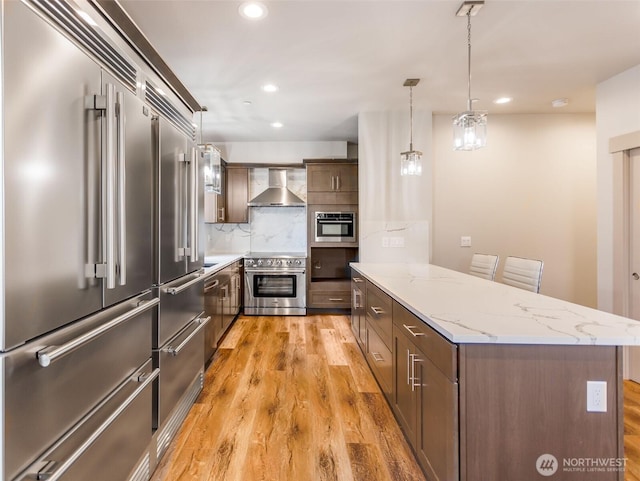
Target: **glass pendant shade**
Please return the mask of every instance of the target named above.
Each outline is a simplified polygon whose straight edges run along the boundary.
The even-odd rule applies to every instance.
[[[459,150],[466,151],[475,150],[486,146],[487,126],[487,111],[467,111],[456,115],[453,119],[454,150]]]
[[[413,175],[421,175],[422,171],[422,161],[421,163],[422,152],[412,150],[401,153],[401,172],[400,172],[402,176]]]

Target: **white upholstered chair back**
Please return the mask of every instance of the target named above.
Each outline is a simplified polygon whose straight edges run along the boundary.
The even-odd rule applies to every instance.
[[[469,274],[489,280],[494,280],[499,259],[498,255],[490,255],[477,253],[472,256],[471,263],[469,269]]]
[[[534,292],[539,293],[543,268],[543,261],[510,256],[506,258],[501,281],[505,284]]]

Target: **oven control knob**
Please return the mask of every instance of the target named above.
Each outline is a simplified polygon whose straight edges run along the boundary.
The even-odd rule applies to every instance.
[[[302,264],[302,261],[299,259],[295,261],[295,264],[299,266],[300,265]]]
[[[293,261],[290,259],[286,261],[286,262],[288,266],[292,265]]]
[[[260,258],[257,262],[257,265],[260,266],[264,263],[263,262]]]
[[[281,262],[280,260],[274,260],[274,265],[278,266],[282,263]]]
[[[272,260],[270,259],[269,258],[266,262],[267,265],[270,266],[272,265]]]

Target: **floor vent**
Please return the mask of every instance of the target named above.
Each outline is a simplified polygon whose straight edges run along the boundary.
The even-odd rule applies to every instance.
[[[175,409],[162,428],[157,438],[157,459],[160,460],[162,456],[168,448],[171,441],[181,426],[191,407],[202,390],[204,379],[204,374],[200,372],[191,385]]]

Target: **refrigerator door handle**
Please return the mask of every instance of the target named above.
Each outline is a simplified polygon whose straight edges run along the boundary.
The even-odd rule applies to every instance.
[[[127,266],[126,239],[126,167],[125,144],[125,123],[124,92],[117,92],[116,97],[117,109],[116,107],[117,123],[117,167],[118,171],[117,180],[117,207],[118,223],[119,285],[126,285]]]
[[[198,251],[198,214],[197,210],[198,204],[198,159],[196,147],[192,147],[191,154],[191,174],[190,179],[191,183],[190,194],[191,194],[190,203],[189,233],[190,239],[190,257],[192,262],[196,262],[199,260]]]
[[[106,123],[105,160],[106,190],[106,204],[103,208],[106,217],[105,234],[105,244],[106,277],[107,289],[112,289],[116,288],[115,235],[116,173],[116,154],[114,151],[114,131],[113,127],[116,120],[115,105],[115,85],[106,83],[106,102],[105,119]]]
[[[192,321],[200,325],[190,334],[177,346],[175,348],[171,346],[167,346],[163,351],[169,353],[173,356],[177,356],[191,340],[195,336],[198,334],[211,319],[211,315],[205,318],[197,318]]]
[[[182,292],[197,283],[202,281],[204,276],[204,270],[201,270],[195,273],[196,277],[190,281],[186,282],[178,287],[169,287],[165,288],[165,292],[170,295],[176,295]]]
[[[68,342],[59,346],[49,346],[39,350],[36,354],[37,360],[41,367],[47,367],[52,363],[67,355],[110,330],[159,304],[159,297],[148,301],[143,301],[136,307],[104,324],[103,324]]]
[[[62,478],[66,472],[94,443],[136,399],[148,386],[152,382],[160,375],[160,369],[156,368],[135,390],[132,394],[128,396],[118,408],[82,443],[67,459],[62,462],[53,470],[46,471],[43,469],[37,474],[36,479],[45,479],[48,481],[56,481]],[[50,468],[58,464],[53,461],[49,461],[44,469]]]
[[[188,165],[185,152],[180,152],[177,159],[178,165],[178,187],[177,197],[178,195],[176,212],[177,218],[178,231],[177,233],[178,241],[177,256],[175,260],[178,261],[189,255],[189,251],[186,240],[184,212],[188,207],[185,203],[187,194],[186,191],[186,181],[183,167]]]

